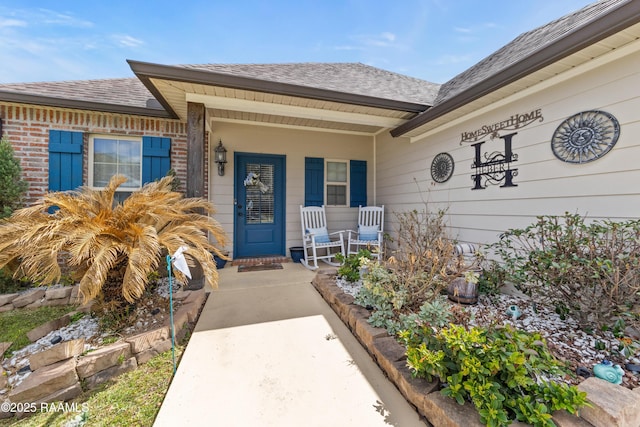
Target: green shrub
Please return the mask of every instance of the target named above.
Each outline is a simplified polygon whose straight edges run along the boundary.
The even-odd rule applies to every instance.
[[[372,255],[370,251],[365,249],[360,249],[357,254],[350,254],[346,257],[341,253],[336,254],[336,259],[342,264],[338,269],[338,275],[351,283],[360,280],[360,270],[363,265],[363,258],[368,260],[372,258]]]
[[[640,302],[640,220],[617,222],[607,220],[585,223],[585,219],[579,215],[566,213],[563,217],[551,216],[538,217],[537,222],[523,229],[512,229],[503,234],[493,248],[502,259],[506,275],[519,289],[532,296],[548,296],[562,313],[571,315],[586,329],[600,328],[613,322],[619,315]]]
[[[21,177],[22,170],[19,161],[15,158],[13,148],[5,137],[0,140],[0,218],[5,218],[10,216],[14,210],[18,209],[23,206],[23,198],[28,186],[28,184]]]
[[[506,426],[516,420],[539,426],[556,426],[551,419],[552,411],[565,409],[574,415],[581,406],[586,405],[586,393],[580,391],[574,386],[554,382],[552,378],[562,373],[562,368],[553,357],[539,334],[529,334],[508,326],[489,330],[475,327],[468,329],[462,326],[451,325],[436,332],[428,324],[401,332],[400,336],[407,346],[407,362],[415,376],[430,380],[437,378],[445,384],[441,394],[455,399],[460,405],[470,400],[477,409],[484,424],[491,426]]]

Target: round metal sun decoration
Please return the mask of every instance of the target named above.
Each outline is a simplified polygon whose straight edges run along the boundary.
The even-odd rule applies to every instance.
[[[450,179],[453,173],[454,167],[454,161],[451,155],[443,152],[436,155],[433,160],[431,164],[431,176],[434,181],[439,183],[443,183]]]
[[[617,119],[609,113],[594,110],[579,113],[567,119],[560,124],[554,133],[551,142],[552,151],[557,158],[565,162],[578,164],[590,162],[602,157],[610,151],[618,140],[620,129]]]

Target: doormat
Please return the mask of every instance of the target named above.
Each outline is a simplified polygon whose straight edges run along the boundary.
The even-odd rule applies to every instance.
[[[238,272],[260,271],[269,270],[276,270],[283,269],[282,263],[265,263],[267,264],[247,265],[243,264],[238,266]]]

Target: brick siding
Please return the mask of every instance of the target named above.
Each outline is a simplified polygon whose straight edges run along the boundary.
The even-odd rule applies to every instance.
[[[186,191],[187,124],[176,120],[119,114],[57,108],[12,103],[0,102],[0,117],[2,121],[3,134],[12,145],[23,170],[23,178],[30,183],[25,200],[26,205],[34,203],[48,191],[48,148],[49,130],[66,130],[84,132],[84,160],[83,183],[87,185],[88,155],[88,134],[107,134],[125,136],[159,136],[171,138],[171,164],[182,184],[181,192]],[[205,194],[208,194],[208,156],[205,154]],[[205,146],[205,152],[208,152],[208,142]]]

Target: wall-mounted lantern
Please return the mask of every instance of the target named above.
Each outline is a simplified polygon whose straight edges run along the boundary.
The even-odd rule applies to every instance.
[[[218,165],[218,175],[223,177],[224,173],[224,167],[227,162],[226,157],[227,150],[222,144],[221,139],[214,151],[215,153],[215,161]]]

